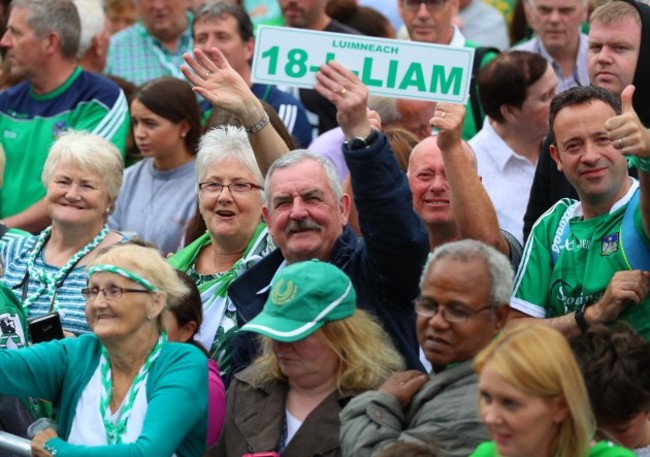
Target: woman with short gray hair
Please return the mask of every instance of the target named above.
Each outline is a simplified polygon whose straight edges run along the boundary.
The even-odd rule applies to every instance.
[[[83,132],[69,132],[61,135],[51,148],[42,173],[42,180],[46,190],[45,202],[47,214],[52,220],[52,225],[36,236],[9,239],[0,249],[4,273],[0,281],[15,292],[21,300],[27,317],[34,318],[56,311],[60,314],[63,330],[75,334],[87,333],[89,329],[84,313],[85,303],[80,291],[86,285],[88,277],[84,267],[96,254],[97,250],[124,240],[123,234],[109,230],[106,223],[108,216],[112,211],[122,183],[123,163],[120,153],[114,145],[99,136]]]
[[[239,127],[225,126],[210,131],[201,138],[196,161],[196,194],[200,213],[208,229],[205,233],[169,259],[171,264],[194,279],[201,293],[204,315],[204,320],[196,339],[209,349],[210,357],[218,363],[222,373],[229,372],[231,365],[231,342],[237,327],[237,312],[227,295],[227,287],[243,273],[273,249],[266,225],[261,220],[263,200],[263,178],[245,130]]]

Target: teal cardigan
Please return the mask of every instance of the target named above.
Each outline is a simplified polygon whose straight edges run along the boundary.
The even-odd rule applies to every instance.
[[[206,448],[208,389],[208,366],[205,356],[193,345],[178,343],[167,343],[152,367],[146,382],[148,407],[141,434],[134,443],[98,446],[73,445],[66,442],[81,393],[90,380],[99,363],[102,344],[93,333],[78,337],[38,344],[31,347],[13,350],[0,350],[0,394],[35,397],[52,401],[58,412],[59,438],[48,440],[47,444],[54,447],[57,457],[93,456],[98,457],[145,456],[168,457],[175,453],[179,457],[201,456]]]

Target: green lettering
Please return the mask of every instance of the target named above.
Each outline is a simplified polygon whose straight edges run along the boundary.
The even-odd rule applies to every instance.
[[[398,61],[394,60],[389,60],[389,64],[386,87],[391,89],[395,88],[397,73]]]
[[[432,93],[439,93],[448,94],[453,83],[453,95],[458,95],[460,91],[460,85],[462,78],[463,71],[461,67],[452,67],[449,73],[449,78],[445,77],[445,66],[433,65],[430,91]],[[439,86],[441,90],[438,90]]]
[[[421,64],[417,62],[413,62],[408,68],[398,88],[401,90],[406,89],[410,86],[415,86],[419,92],[423,92],[426,90],[425,87],[424,77],[422,69]]]
[[[361,79],[364,84],[368,86],[382,87],[383,83],[382,79],[373,79],[371,76],[372,71],[373,59],[369,57],[365,57],[364,59]]]

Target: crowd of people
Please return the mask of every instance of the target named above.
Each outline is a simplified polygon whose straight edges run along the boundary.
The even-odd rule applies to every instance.
[[[33,456],[391,457],[650,457],[650,63],[650,6],[640,0],[401,0],[360,2],[349,0],[13,0],[1,2],[0,186],[0,430],[28,438],[28,426],[40,418],[49,424],[29,436]],[[373,96],[357,75],[335,60],[321,64],[311,89],[255,83],[251,63],[260,24],[475,49],[467,105]]]

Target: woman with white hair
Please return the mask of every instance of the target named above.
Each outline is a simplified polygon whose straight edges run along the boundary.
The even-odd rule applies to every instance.
[[[99,136],[82,132],[69,132],[64,134],[52,145],[42,173],[42,181],[46,189],[46,210],[53,224],[37,236],[9,239],[0,249],[4,273],[0,281],[15,292],[21,299],[27,318],[39,317],[54,311],[60,314],[63,329],[74,334],[84,333],[90,331],[84,314],[85,302],[80,292],[86,285],[88,277],[84,267],[96,254],[97,250],[124,240],[124,235],[111,231],[106,223],[108,216],[112,211],[122,183],[123,163],[120,153],[114,145]]]
[[[204,320],[197,338],[209,351],[211,358],[217,361],[222,373],[229,372],[231,361],[231,340],[237,328],[237,311],[227,295],[227,287],[240,275],[273,249],[266,226],[261,219],[263,199],[263,178],[245,130],[235,126],[226,126],[209,131],[201,139],[196,160],[196,187],[199,211],[206,224],[207,232],[168,260],[172,265],[190,275],[197,283],[203,302]]]

